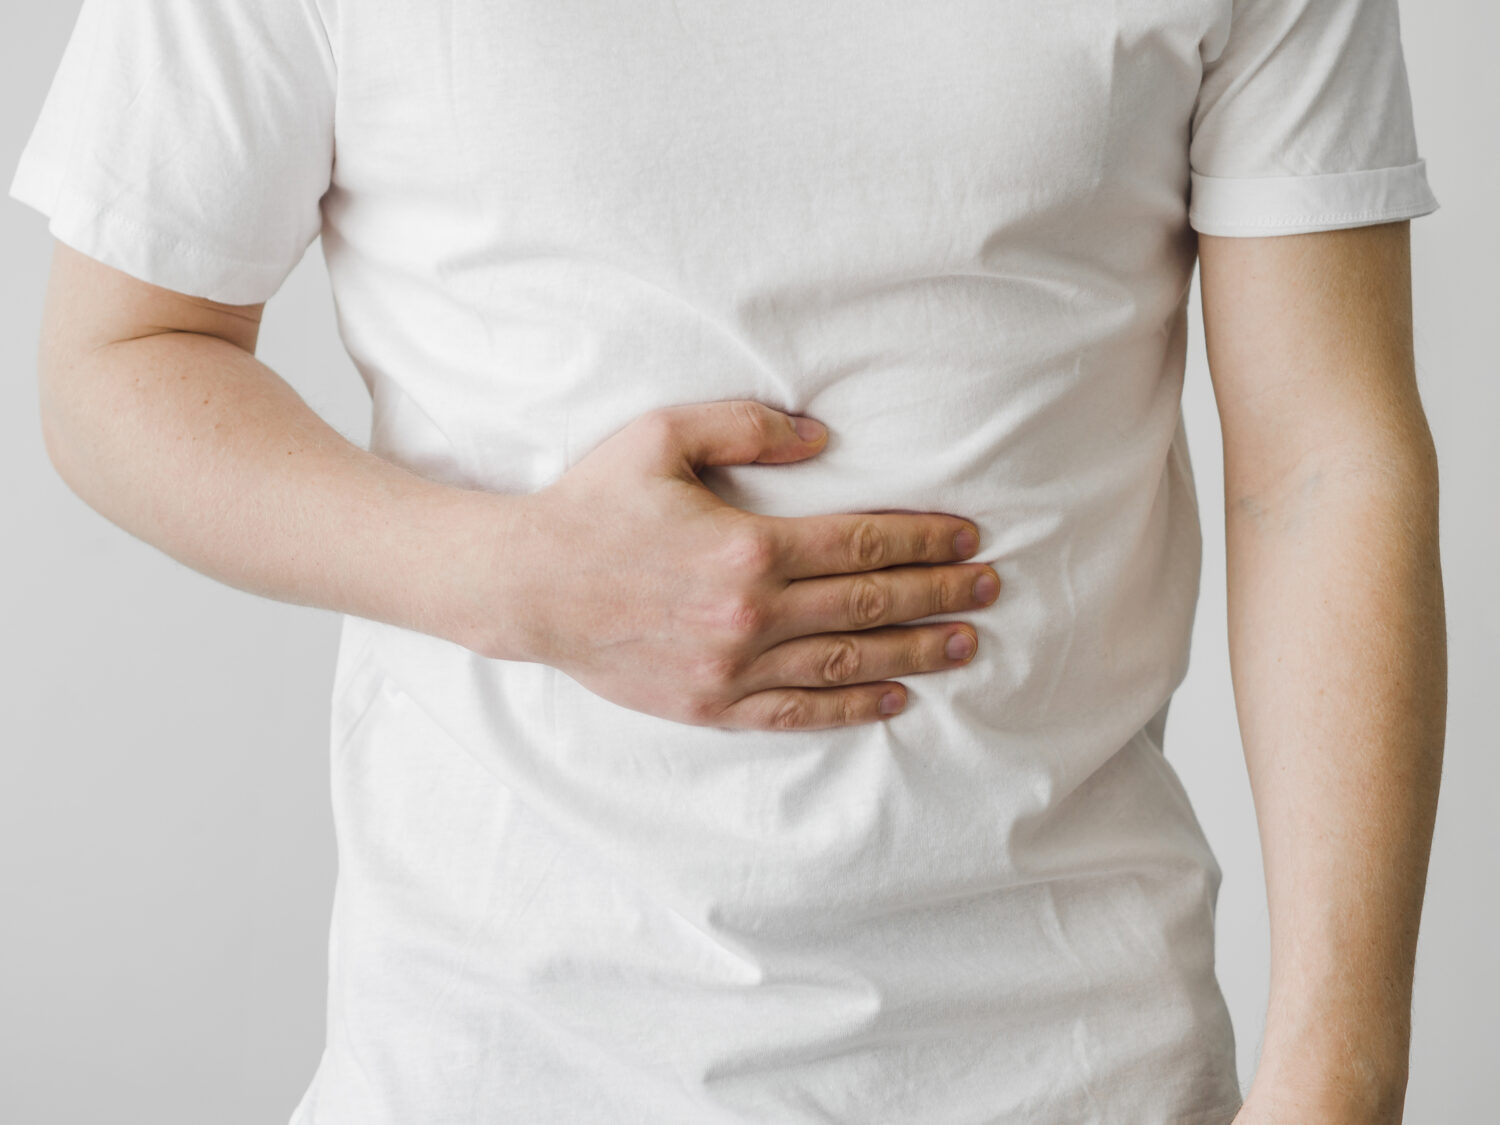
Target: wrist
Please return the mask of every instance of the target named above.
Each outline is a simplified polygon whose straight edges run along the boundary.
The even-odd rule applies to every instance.
[[[1321,972],[1304,964],[1273,969],[1259,1069],[1273,1071],[1292,1081],[1308,1084],[1323,1076],[1364,1096],[1385,1097],[1393,1089],[1404,1091],[1409,1061],[1411,992],[1411,973],[1387,973],[1373,982],[1352,969],[1356,959],[1351,955],[1334,962],[1334,967]]]
[[[531,555],[526,546],[524,514],[528,496],[441,486],[424,506],[423,532],[435,547],[424,555],[430,565],[425,581],[411,585],[423,589],[414,613],[429,623],[425,630],[492,660],[535,661],[533,616],[527,605],[525,577]]]
[[[1275,1046],[1268,1041],[1258,1064],[1248,1099],[1278,1108],[1299,1120],[1366,1125],[1398,1125],[1402,1118],[1408,1072],[1406,1055],[1394,1059],[1384,1054],[1369,1054],[1348,1046],[1339,1052],[1284,1044]]]

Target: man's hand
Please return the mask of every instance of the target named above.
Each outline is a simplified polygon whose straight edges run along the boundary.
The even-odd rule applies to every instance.
[[[987,606],[999,595],[999,577],[989,565],[957,563],[978,549],[977,530],[971,522],[945,514],[835,514],[785,518],[763,516],[727,505],[694,472],[702,465],[786,464],[818,453],[827,430],[801,438],[790,416],[747,399],[667,407],[640,417],[602,443],[554,483],[519,502],[506,529],[504,591],[488,603],[509,606],[505,630],[525,626],[519,655],[479,634],[467,646],[488,656],[538,661],[556,667],[593,692],[625,707],[689,724],[717,727],[808,730],[880,720],[900,710],[906,693],[887,677],[945,670],[966,664],[978,646],[974,629],[952,621],[912,627],[894,623]],[[476,628],[495,622],[476,601]]]
[[[284,380],[254,357],[262,307],[222,305],[141,282],[58,243],[50,278],[39,369],[44,436],[55,467],[77,494],[117,525],[205,575],[258,595],[357,615],[448,639],[489,657],[551,663],[603,697],[644,712],[704,726],[810,729],[872,721],[900,711],[905,690],[886,678],[962,666],[978,647],[974,629],[954,621],[901,628],[894,623],[988,605],[999,595],[999,576],[985,564],[957,564],[978,550],[977,528],[958,516],[926,513],[767,517],[728,506],[696,477],[696,466],[793,462],[817,455],[824,432],[803,440],[788,415],[747,399],[676,406],[638,417],[538,494],[512,495],[439,484],[355,446],[318,417]],[[960,547],[954,535],[967,530],[974,542]],[[975,593],[982,574],[995,588]]]

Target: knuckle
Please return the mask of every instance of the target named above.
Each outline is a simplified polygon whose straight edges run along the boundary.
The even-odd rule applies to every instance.
[[[960,608],[960,585],[951,572],[935,571],[932,575],[931,595],[932,601],[932,612],[937,613]]]
[[[749,638],[757,635],[768,625],[769,613],[767,608],[760,600],[748,595],[730,599],[723,612],[726,627],[733,636],[740,638]]]
[[[730,533],[724,549],[723,556],[725,565],[736,573],[753,577],[764,575],[771,570],[775,560],[775,545],[769,531],[751,524],[747,524]]]
[[[824,657],[821,669],[821,679],[826,684],[842,684],[851,681],[858,673],[861,661],[857,645],[850,638],[838,638],[830,643]]]
[[[798,729],[808,724],[810,711],[805,695],[789,694],[779,698],[772,708],[768,717],[768,722],[771,729],[782,730]]]
[[[673,414],[665,408],[658,408],[640,415],[635,422],[650,443],[657,446],[668,446],[673,443],[676,427]]]
[[[860,520],[853,525],[847,538],[846,549],[849,563],[853,569],[875,569],[881,567],[887,556],[886,541],[875,522],[868,520]]]
[[[853,692],[845,692],[837,702],[837,720],[842,725],[852,725],[862,720],[861,696]]]
[[[770,419],[766,411],[759,408],[754,403],[743,400],[736,400],[731,407],[737,422],[753,433],[758,440],[767,441],[772,437]]]
[[[940,530],[931,526],[924,526],[918,531],[915,545],[917,558],[929,560],[937,559],[942,556],[942,543]]]
[[[935,653],[930,644],[924,642],[922,638],[914,638],[903,647],[903,663],[908,670],[918,672],[945,666],[948,662],[944,654],[942,634],[938,634]]]
[[[851,583],[848,599],[848,615],[855,628],[863,628],[877,623],[882,620],[889,606],[889,597],[883,583],[870,579],[860,579]]]
[[[697,697],[688,701],[685,705],[686,717],[691,724],[703,726],[721,725],[726,708],[721,701],[707,697]]]
[[[728,691],[743,670],[740,656],[730,653],[704,656],[694,664],[691,675],[691,681],[697,689],[701,698],[714,702]]]

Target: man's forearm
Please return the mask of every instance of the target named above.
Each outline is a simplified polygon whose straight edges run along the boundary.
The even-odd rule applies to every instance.
[[[1257,1087],[1305,1098],[1306,1109],[1368,1107],[1367,1122],[1399,1113],[1406,1081],[1413,963],[1438,790],[1446,707],[1446,644],[1438,548],[1436,463],[1424,424],[1400,439],[1381,438],[1339,453],[1310,457],[1271,489],[1244,495],[1226,480],[1229,635],[1234,688],[1264,855],[1271,928],[1271,987]]]
[[[490,521],[505,518],[509,497],[461,489],[425,479],[352,444],[315,414],[288,384],[249,352],[213,335],[174,332],[121,341],[69,359],[69,369],[44,383],[43,420],[49,454],[64,481],[94,509],[125,530],[207,576],[261,596],[353,614],[441,636],[455,632],[454,609],[470,591],[466,560],[479,570],[501,537]]]

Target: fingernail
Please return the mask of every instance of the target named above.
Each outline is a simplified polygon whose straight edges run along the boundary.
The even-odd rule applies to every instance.
[[[945,651],[948,658],[952,660],[962,660],[968,658],[975,650],[975,640],[968,633],[960,631],[953,634],[946,640]]]
[[[968,528],[963,528],[954,536],[954,546],[957,553],[961,556],[968,556],[976,550],[978,545],[978,537],[974,531]]]
[[[823,435],[826,429],[822,424],[810,418],[802,417],[793,418],[793,424],[796,432],[800,439],[806,442],[815,442]]]
[[[903,705],[902,693],[892,691],[883,695],[879,703],[879,710],[881,714],[893,714],[899,711]]]
[[[974,599],[982,604],[987,604],[994,600],[998,594],[999,584],[996,578],[991,573],[984,573],[976,581],[973,588]]]

